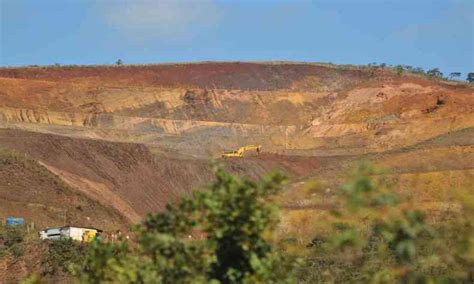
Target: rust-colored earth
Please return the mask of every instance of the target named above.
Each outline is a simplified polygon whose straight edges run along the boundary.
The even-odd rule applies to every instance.
[[[341,183],[349,169],[361,159],[368,159],[388,169],[401,189],[427,205],[440,201],[447,190],[460,187],[474,190],[474,88],[466,84],[433,80],[420,76],[406,74],[399,76],[389,70],[315,64],[271,63],[198,63],[188,64],[129,66],[0,68],[0,217],[21,216],[40,227],[61,225],[65,223],[100,227],[108,230],[125,229],[129,224],[138,222],[148,213],[162,210],[166,204],[195,189],[201,188],[212,180],[212,164],[216,161],[232,171],[255,179],[274,169],[286,172],[291,178],[290,193],[297,197],[288,199],[287,208],[298,208],[305,203],[297,198],[298,188],[310,179],[321,179],[330,191]],[[247,144],[263,145],[263,154],[257,157],[223,160],[219,158],[222,151],[235,149]]]

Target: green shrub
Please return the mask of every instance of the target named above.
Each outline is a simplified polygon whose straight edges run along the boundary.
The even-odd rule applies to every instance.
[[[397,75],[399,76],[403,75],[402,74],[405,70],[403,66],[401,65],[396,65],[394,69]]]
[[[14,245],[15,244],[23,242],[26,232],[24,227],[22,226],[17,226],[13,227],[6,227],[3,235],[4,241],[5,246],[10,247]]]
[[[8,253],[7,249],[4,247],[0,246],[0,259],[1,259],[7,255]]]
[[[47,243],[48,248],[42,262],[43,269],[43,273],[51,275],[57,274],[59,272],[69,272],[72,266],[82,263],[85,253],[85,247],[81,244],[76,242],[69,238],[66,238],[58,240],[52,241]]]
[[[26,233],[24,226],[19,226],[11,227],[2,225],[0,228],[0,238],[3,244],[0,248],[0,258],[9,254],[10,252],[15,258],[21,257],[24,253],[24,241]]]
[[[275,206],[266,199],[278,192],[285,179],[282,175],[276,174],[269,176],[260,183],[256,183],[233,176],[219,169],[216,173],[216,181],[206,190],[194,192],[191,197],[185,197],[176,205],[168,205],[165,212],[148,216],[143,224],[137,228],[138,243],[136,248],[130,248],[127,243],[113,244],[93,243],[82,266],[77,268],[76,272],[81,280],[86,283],[97,283],[103,281],[126,283],[221,283],[251,283],[284,282],[292,280],[291,265],[284,263],[281,257],[272,247],[266,236],[270,235],[278,220]]]
[[[33,274],[26,279],[22,281],[21,280],[21,284],[46,284],[46,282],[43,282],[40,277],[36,274]]]
[[[9,250],[15,258],[18,258],[24,255],[24,245],[21,243],[13,243],[9,248]]]

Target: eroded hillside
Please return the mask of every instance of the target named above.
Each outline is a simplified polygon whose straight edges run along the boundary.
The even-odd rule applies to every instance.
[[[232,171],[255,178],[273,169],[283,170],[291,176],[295,187],[307,179],[316,177],[326,180],[330,187],[337,186],[346,171],[362,158],[369,159],[390,169],[406,190],[420,181],[426,200],[431,200],[427,189],[430,179],[440,179],[447,174],[446,187],[461,186],[472,187],[473,156],[474,98],[473,88],[465,84],[439,81],[412,75],[397,75],[389,70],[309,64],[265,63],[201,63],[192,64],[98,67],[0,68],[0,147],[27,155],[72,189],[103,207],[120,212],[129,221],[138,222],[146,213],[163,209],[166,203],[174,200],[184,193],[208,183],[212,177],[210,161],[217,159]],[[222,151],[234,149],[247,144],[262,144],[264,151],[262,156],[233,160],[219,160]],[[36,202],[36,196],[28,196],[29,190],[40,190],[35,184],[16,188],[17,195],[25,198],[23,202]],[[0,192],[0,202],[10,202],[5,193],[11,188],[5,185]],[[1,215],[27,214],[12,210],[0,211]],[[0,170],[4,173],[8,170],[3,165]]]

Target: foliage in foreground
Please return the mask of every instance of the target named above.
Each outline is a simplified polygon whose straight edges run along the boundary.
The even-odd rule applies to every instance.
[[[207,190],[193,193],[191,197],[185,198],[176,206],[169,205],[164,213],[149,216],[142,225],[137,228],[137,242],[132,244],[125,242],[116,244],[92,243],[82,265],[75,268],[76,274],[83,283],[109,282],[120,283],[286,283],[296,282],[307,283],[432,283],[472,281],[474,276],[474,236],[473,232],[474,200],[471,194],[459,191],[458,196],[464,207],[452,221],[430,224],[423,213],[416,209],[416,205],[398,196],[387,183],[380,172],[366,164],[362,164],[349,182],[338,191],[339,198],[330,220],[332,231],[319,231],[308,246],[306,254],[290,255],[272,240],[277,220],[276,209],[272,204],[271,196],[280,191],[284,178],[278,174],[270,176],[259,183],[250,182],[217,170],[216,181]],[[302,256],[306,257],[304,263],[294,260]]]
[[[77,271],[80,280],[86,283],[98,283],[104,281],[127,283],[244,283],[292,282],[292,274],[284,267],[282,259],[272,248],[267,237],[275,226],[277,221],[276,208],[266,199],[280,190],[285,178],[279,174],[270,175],[259,184],[233,176],[219,169],[216,172],[216,181],[206,190],[193,193],[191,197],[183,198],[177,206],[168,205],[165,212],[148,216],[143,225],[137,227],[137,246],[132,248],[127,242],[116,244],[92,243],[84,263]]]
[[[343,283],[347,282],[376,283],[391,283],[395,282],[410,283],[455,283],[474,280],[474,236],[473,232],[474,208],[474,199],[472,194],[461,194],[458,199],[464,201],[464,210],[448,222],[440,222],[430,225],[422,212],[416,209],[417,204],[413,204],[396,194],[380,172],[367,164],[361,164],[351,182],[343,186],[340,192],[343,201],[333,213],[332,231],[318,233],[309,245],[308,261],[305,267],[300,268],[299,280],[311,283],[330,282]]]
[[[63,239],[47,242],[47,251],[42,261],[42,266],[43,268],[42,275],[56,275],[64,273],[68,273],[72,266],[82,262],[84,259],[86,247],[82,244],[68,238],[63,238]]]

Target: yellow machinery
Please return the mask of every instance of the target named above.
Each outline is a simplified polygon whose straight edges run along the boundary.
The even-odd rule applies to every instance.
[[[93,230],[88,230],[83,233],[83,241],[87,243],[92,242],[97,236],[97,231]]]
[[[231,151],[225,152],[222,154],[222,158],[232,158],[236,157],[241,158],[239,157],[244,157],[245,153],[246,152],[251,151],[253,152],[254,150],[257,155],[260,153],[262,146],[260,145],[248,145],[242,147],[236,151]]]

